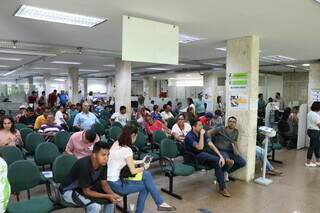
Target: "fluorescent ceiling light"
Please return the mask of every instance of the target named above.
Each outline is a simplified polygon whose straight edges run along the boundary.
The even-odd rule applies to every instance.
[[[36,67],[31,69],[38,70],[56,70],[59,68],[55,68],[41,67]]]
[[[7,76],[12,74],[18,71],[17,70],[16,68],[15,70],[13,70],[4,74],[3,75],[3,76]]]
[[[149,70],[155,70],[166,71],[171,69],[166,68],[162,68],[158,67],[160,68],[146,68]]]
[[[93,69],[79,69],[80,72],[97,72],[101,70]]]
[[[108,65],[104,65],[102,66],[111,67],[115,67],[115,65],[111,64],[106,64]]]
[[[305,63],[307,64],[302,64],[303,67],[309,67],[311,65],[309,64]]]
[[[75,65],[79,65],[82,63],[78,62],[66,61],[53,61],[50,63],[59,64],[66,64]]]
[[[189,74],[187,74],[186,77],[191,77],[191,75]]]
[[[179,34],[179,43],[185,44],[194,42],[204,40],[204,38],[201,38],[188,35],[184,34]]]
[[[156,79],[155,75],[154,77],[153,75],[153,79]]]
[[[287,67],[296,68],[298,67],[294,65],[286,65]]]
[[[216,50],[225,51],[227,51],[226,47],[219,47],[221,48],[216,48]]]
[[[61,82],[64,82],[66,80],[64,79],[53,79],[53,80]]]
[[[266,56],[261,58],[264,59],[268,61],[283,62],[292,61],[296,60],[296,59],[285,56],[279,55],[272,55],[270,56]]]
[[[33,51],[18,50],[14,49],[15,50],[11,49],[0,49],[0,53],[12,54],[27,55],[44,56],[53,57],[58,55],[55,54],[43,52]]]
[[[0,68],[7,68],[11,66],[5,65],[0,65]]]
[[[23,58],[18,58],[4,57],[0,57],[0,60],[11,61],[21,61],[22,59]]]
[[[199,87],[203,86],[203,80],[201,79],[187,79],[183,80],[176,80],[176,86],[179,87],[187,87],[194,86]]]
[[[106,18],[102,18],[90,16],[81,15],[77,14],[64,12],[55,10],[47,9],[36,7],[26,5],[22,5],[17,11],[14,15],[15,16],[19,17],[39,20],[44,21],[59,23],[65,24],[82,26],[87,27],[93,27],[107,20]]]
[[[222,64],[208,63],[203,63],[207,65],[217,66],[221,66]]]
[[[168,79],[173,80],[176,79],[172,77]]]

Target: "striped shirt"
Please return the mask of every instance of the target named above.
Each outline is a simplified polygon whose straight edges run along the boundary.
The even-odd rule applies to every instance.
[[[53,133],[54,135],[60,131],[64,131],[60,125],[55,124],[51,125],[47,124],[43,124],[42,126],[41,124],[41,128],[37,131],[40,133],[45,134],[49,133]],[[49,139],[51,137],[45,137],[45,139]]]

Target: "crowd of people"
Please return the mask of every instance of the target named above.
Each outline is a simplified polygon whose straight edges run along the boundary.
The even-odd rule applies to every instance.
[[[233,179],[230,174],[246,165],[246,161],[241,155],[239,148],[239,132],[237,128],[237,118],[233,116],[225,118],[225,107],[220,96],[217,99],[217,105],[214,112],[208,112],[201,93],[195,101],[191,98],[186,99],[187,107],[183,108],[181,102],[177,102],[174,107],[171,101],[161,107],[153,102],[151,109],[141,105],[131,112],[127,112],[127,106],[122,106],[116,110],[114,106],[114,101],[112,97],[107,100],[93,98],[93,93],[89,92],[88,97],[83,97],[79,90],[78,103],[74,104],[70,103],[67,93],[54,90],[47,98],[44,91],[39,98],[34,91],[28,98],[28,105],[20,106],[19,112],[14,119],[9,116],[2,116],[0,123],[0,147],[13,145],[23,148],[23,142],[19,130],[15,128],[15,123],[22,123],[36,132],[44,136],[46,141],[52,141],[56,133],[63,131],[73,132],[66,146],[65,153],[74,155],[78,160],[71,171],[67,182],[62,184],[61,191],[65,200],[72,203],[74,191],[79,193],[79,197],[88,212],[98,212],[103,206],[91,200],[98,199],[105,199],[111,203],[104,206],[104,212],[112,212],[113,204],[120,203],[122,195],[139,192],[137,203],[136,212],[143,212],[146,199],[150,193],[159,211],[172,211],[176,208],[166,203],[156,187],[150,172],[146,171],[151,164],[144,159],[135,161],[132,146],[136,140],[139,129],[146,134],[148,141],[152,144],[153,132],[162,131],[170,138],[175,141],[180,154],[191,153],[195,156],[198,162],[208,164],[214,169],[216,178],[219,188],[218,192],[225,197],[231,197],[231,193],[227,188],[226,182]],[[320,165],[319,152],[319,139],[320,117],[317,113],[320,109],[319,103],[314,103],[308,116],[308,134],[311,139],[306,166]],[[294,136],[288,133],[292,127],[298,123],[298,108],[294,107],[292,111],[285,107],[278,125],[279,131],[288,147],[293,146],[290,141],[294,141]],[[107,113],[111,116],[104,118],[111,125],[116,122],[122,126],[122,132],[119,138],[112,144],[102,142],[104,136],[98,134],[94,127],[96,123],[101,123],[102,113]],[[258,117],[263,118],[267,104],[260,93],[258,107]],[[136,179],[127,181],[124,185],[121,178],[122,172],[125,167]],[[282,172],[275,170],[271,163],[267,160],[267,175],[281,175]],[[255,156],[263,162],[264,151],[261,147],[257,146]],[[317,162],[312,162],[310,157],[314,153],[317,158]],[[137,126],[129,122],[136,120]],[[277,100],[281,100],[280,94],[277,94]],[[288,128],[288,121],[292,123]]]

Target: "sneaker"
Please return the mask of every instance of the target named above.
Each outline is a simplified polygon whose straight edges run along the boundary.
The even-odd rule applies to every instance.
[[[219,193],[225,197],[231,197],[231,194],[226,190],[228,189],[222,189],[224,190],[219,190]]]
[[[224,176],[225,182],[229,182],[230,180],[229,181],[229,176],[228,172],[224,172]]]
[[[316,167],[318,165],[315,163],[311,162],[309,163],[305,163],[305,166],[308,167]]]

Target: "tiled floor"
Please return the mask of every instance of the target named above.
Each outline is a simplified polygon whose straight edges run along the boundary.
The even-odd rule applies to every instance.
[[[247,183],[240,181],[228,183],[228,187],[232,194],[232,198],[225,198],[216,193],[217,188],[213,181],[213,172],[199,172],[189,177],[179,177],[175,179],[174,187],[177,193],[183,195],[183,200],[181,201],[162,193],[167,202],[176,206],[178,210],[175,212],[184,213],[197,213],[199,208],[205,208],[214,213],[229,213],[233,212],[240,213],[315,213],[320,212],[320,168],[304,168],[304,162],[306,154],[304,150],[297,151],[293,150],[283,150],[277,153],[277,158],[284,161],[284,165],[274,164],[274,166],[285,173],[282,177],[274,177],[271,185],[266,187],[258,185],[253,182]],[[158,188],[167,186],[167,178],[162,175],[156,164],[151,170],[154,176]],[[154,203],[149,195],[146,206],[145,211],[147,213],[157,212]],[[55,212],[60,213],[67,213],[84,212],[79,209],[65,209]],[[38,194],[44,191],[43,187],[37,187],[32,194]],[[129,203],[134,203],[136,199],[136,194],[129,197]]]

